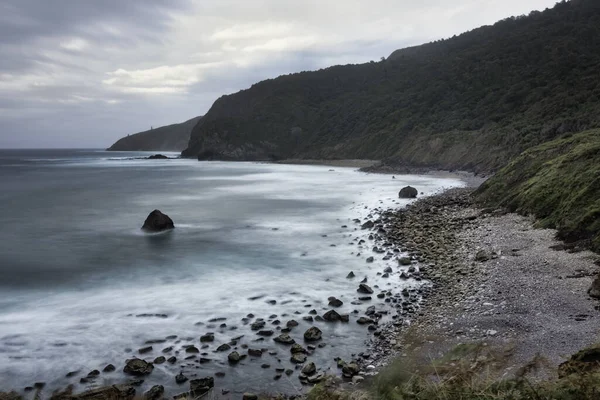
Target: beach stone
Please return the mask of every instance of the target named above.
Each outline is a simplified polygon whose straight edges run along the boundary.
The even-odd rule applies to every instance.
[[[373,221],[369,220],[368,220],[361,225],[361,229],[372,229],[374,226],[375,225]]]
[[[259,330],[261,331],[257,332],[257,335],[262,336],[271,336],[275,333],[274,332],[273,330]]]
[[[214,340],[214,334],[212,333],[208,333],[206,334],[201,336],[200,338],[200,342],[204,343],[209,342],[213,342]]]
[[[192,345],[188,347],[185,350],[186,353],[199,353],[199,349],[196,347]]]
[[[410,186],[406,186],[399,191],[399,198],[405,198],[403,199],[412,198],[416,198],[418,194],[418,193],[417,189]]]
[[[112,372],[116,370],[116,368],[113,364],[109,364],[104,367],[103,372]]]
[[[346,363],[342,368],[342,373],[344,377],[351,378],[356,375],[357,375],[360,370],[358,364],[354,363],[356,362]]]
[[[360,317],[357,321],[357,323],[363,325],[367,324],[371,324],[375,322],[371,319],[367,317]]]
[[[316,384],[321,382],[325,378],[325,374],[321,372],[320,373],[308,377],[308,383],[312,384]]]
[[[267,322],[260,320],[262,321],[257,321],[251,324],[251,330],[256,331],[257,331],[265,327],[266,323]]]
[[[153,366],[152,364],[140,359],[135,358],[126,360],[126,364],[123,370],[124,373],[136,376],[141,376],[150,374],[153,370]]]
[[[290,345],[295,343],[295,340],[292,338],[287,334],[284,333],[274,338],[273,340],[278,343],[286,344]]]
[[[334,310],[330,310],[323,315],[323,318],[325,321],[332,322],[340,321],[341,320],[341,316]]]
[[[209,392],[214,386],[214,377],[206,377],[199,379],[194,379],[190,381],[190,392],[193,396],[198,397],[203,395]]]
[[[237,351],[232,351],[228,356],[228,361],[232,363],[238,363],[241,359],[241,357]]]
[[[359,289],[358,287],[357,292],[365,294],[372,294],[373,292],[373,291],[369,285],[362,283],[359,285]]]
[[[158,356],[160,357],[156,357],[153,362],[155,364],[161,364],[165,362],[166,360],[167,359],[163,356]]]
[[[334,297],[331,297],[329,301],[329,306],[334,307],[340,307],[344,304],[341,300]]]
[[[253,393],[249,393],[247,392],[248,393],[244,393],[242,397],[242,400],[258,400],[258,395],[257,395]]]
[[[475,260],[479,262],[484,262],[490,260],[491,256],[484,250],[482,249],[477,252],[475,256]]]
[[[366,261],[367,263],[371,263],[374,262],[374,257],[371,256],[367,258]]]
[[[168,358],[167,361],[168,362],[171,364],[174,364],[177,360],[178,359],[174,356],[172,356]]]
[[[600,276],[597,276],[592,283],[588,291],[589,296],[595,298],[600,299]]]
[[[263,352],[259,349],[255,349],[249,348],[248,351],[248,355],[252,356],[253,357],[261,357]]]
[[[164,386],[160,385],[153,385],[148,391],[144,393],[144,399],[149,400],[158,400],[162,398],[163,398],[164,390]]]
[[[306,355],[305,355],[301,353],[293,353],[290,360],[292,363],[301,364],[305,362],[306,362]]]
[[[403,266],[406,266],[411,265],[411,261],[410,257],[402,257],[398,259],[399,264]]]
[[[350,271],[346,277],[348,279],[356,278],[355,277],[355,275],[353,271]]]
[[[142,229],[149,232],[158,232],[171,229],[174,229],[174,224],[171,218],[157,209],[150,213],[143,224]]]
[[[307,376],[310,376],[316,373],[316,366],[313,361],[309,363],[305,364],[303,368],[301,369],[301,373]]]
[[[293,344],[290,350],[292,354],[301,353],[307,353],[307,350],[302,347],[301,345],[296,343],[297,344]]]
[[[188,379],[181,371],[179,374],[175,376],[175,380],[177,384],[181,384],[186,382]]]
[[[220,352],[226,351],[231,349],[231,346],[228,344],[221,344],[216,350]]]
[[[152,346],[149,346],[141,348],[138,350],[139,354],[143,354],[151,352],[153,349],[153,347]]]
[[[304,334],[304,339],[307,341],[317,341],[321,339],[322,337],[322,333],[320,329],[316,327],[310,327]]]
[[[288,328],[292,328],[297,326],[300,324],[296,321],[294,320],[290,320],[288,321],[287,321],[286,325]]]

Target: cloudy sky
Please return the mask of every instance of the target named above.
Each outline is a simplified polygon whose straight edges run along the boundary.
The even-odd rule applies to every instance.
[[[553,6],[556,0],[180,0],[0,0],[0,147],[71,147],[104,148],[126,134],[188,119],[206,112],[218,96],[249,87],[254,82],[282,74],[320,68],[336,64],[360,63],[386,56],[396,49],[450,36],[513,15],[519,15]]]

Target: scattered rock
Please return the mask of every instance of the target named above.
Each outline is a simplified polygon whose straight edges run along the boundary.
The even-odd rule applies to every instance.
[[[307,341],[317,341],[321,339],[322,337],[322,333],[320,329],[316,327],[310,327],[304,334],[304,339]]]
[[[325,321],[332,322],[340,321],[341,320],[341,316],[334,310],[330,310],[323,315],[323,318]]]
[[[135,358],[127,360],[123,372],[132,375],[137,376],[141,376],[150,374],[153,370],[153,366],[152,364],[140,359]]]
[[[362,283],[359,285],[359,289],[358,287],[357,292],[365,294],[373,294],[373,291],[369,285]]]
[[[344,304],[341,300],[334,297],[331,297],[328,304],[332,307],[340,307]]]
[[[316,373],[316,366],[313,361],[309,363],[305,364],[301,371],[301,373],[307,376],[310,376]]]
[[[399,191],[399,198],[407,199],[416,198],[418,194],[418,193],[417,189],[410,186],[406,186]]]
[[[190,393],[192,396],[199,397],[209,392],[214,386],[214,377],[206,377],[199,379],[194,379],[190,381]]]
[[[241,356],[240,355],[237,351],[232,351],[228,356],[228,361],[231,363],[237,363],[241,360]]]
[[[103,372],[112,372],[116,370],[116,368],[113,364],[109,364],[104,367]],[[66,375],[69,376],[69,374]]]
[[[295,340],[285,333],[282,334],[278,336],[273,339],[274,341],[280,343],[290,345],[295,343]]]
[[[491,256],[484,250],[480,250],[476,253],[475,258],[475,260],[479,262],[484,262],[490,260]]]
[[[175,376],[175,380],[177,384],[181,384],[186,382],[188,379],[181,371],[179,374]]]
[[[217,347],[216,351],[220,352],[227,351],[231,349],[231,346],[228,344],[222,344],[218,347]]]
[[[214,334],[212,333],[208,333],[206,334],[201,336],[200,338],[200,342],[204,343],[209,342],[213,342],[214,340]]]
[[[158,400],[163,398],[164,391],[164,387],[161,385],[156,385],[151,387],[148,391],[144,393],[144,399],[149,400]]]

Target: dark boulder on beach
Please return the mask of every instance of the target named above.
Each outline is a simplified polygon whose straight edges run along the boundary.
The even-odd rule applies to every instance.
[[[412,198],[416,198],[418,194],[418,190],[410,186],[405,186],[407,187],[402,188],[399,193],[399,198],[409,199]]]
[[[171,229],[174,229],[174,224],[172,220],[168,215],[164,214],[159,210],[153,210],[148,216],[143,224],[142,229],[149,232],[158,232]]]

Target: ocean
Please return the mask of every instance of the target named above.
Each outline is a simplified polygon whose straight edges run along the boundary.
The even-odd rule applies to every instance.
[[[427,195],[464,184],[456,179],[414,175],[394,176],[362,173],[352,168],[258,163],[202,162],[186,159],[153,160],[137,159],[153,153],[106,152],[99,150],[0,150],[0,326],[0,389],[20,389],[43,381],[49,391],[74,383],[76,391],[128,380],[122,371],[126,359],[136,356],[150,361],[161,355],[177,355],[177,363],[156,364],[153,373],[144,378],[140,391],[160,383],[172,395],[186,390],[187,384],[177,385],[174,378],[180,371],[190,378],[226,374],[216,378],[217,386],[236,392],[284,391],[290,393],[302,390],[297,374],[274,381],[275,368],[293,368],[289,361],[289,346],[274,343],[271,336],[261,340],[242,319],[250,313],[266,321],[266,329],[277,330],[292,318],[300,323],[289,335],[302,344],[302,333],[313,324],[323,330],[323,344],[308,356],[321,370],[335,373],[335,356],[347,360],[364,350],[371,333],[355,322],[369,304],[356,303],[358,281],[366,276],[369,284],[399,290],[416,282],[382,278],[377,272],[397,263],[371,251],[367,244],[359,248],[358,241],[369,236],[354,219],[364,222],[372,210],[406,206],[410,201],[398,199],[398,190],[408,184]],[[350,323],[309,322],[302,319],[312,308],[323,314],[331,295],[345,302],[337,311],[351,314]],[[242,345],[266,350],[261,359],[248,358],[234,366],[227,362],[227,352],[215,352],[216,347],[236,338],[239,353],[245,352]],[[151,235],[139,230],[148,214],[156,208],[173,218],[175,230]],[[192,344],[200,348],[199,336],[212,331],[216,340],[202,351],[205,362],[189,358],[183,347]],[[94,381],[79,383],[91,370],[101,370],[109,363],[116,365],[116,372],[100,374]],[[150,353],[138,354],[147,341],[154,342]],[[356,274],[356,280],[345,279],[350,270]],[[374,263],[364,261],[374,255]]]

